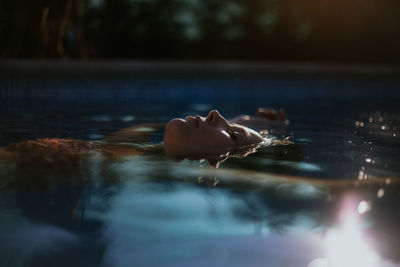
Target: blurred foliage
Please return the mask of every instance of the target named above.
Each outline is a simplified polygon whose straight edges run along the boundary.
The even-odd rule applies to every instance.
[[[369,62],[400,63],[400,0],[305,0],[301,1],[289,0],[36,0],[4,0],[0,5],[0,46],[3,56],[14,57],[64,57],[133,58],[220,59],[281,60],[310,60],[340,62],[358,61]],[[31,16],[25,21],[19,21],[14,14],[21,13],[20,8],[27,9],[27,2],[41,3],[41,8],[31,8],[31,13],[39,12],[38,17]],[[24,23],[28,25],[40,24],[41,27],[24,26],[24,31],[19,38],[12,37]],[[56,5],[73,7],[61,17],[62,8],[54,9]],[[62,28],[58,33],[54,28],[62,24]],[[52,46],[51,40],[61,36]],[[18,51],[11,52],[11,48],[19,47]],[[43,15],[47,7],[48,17]]]

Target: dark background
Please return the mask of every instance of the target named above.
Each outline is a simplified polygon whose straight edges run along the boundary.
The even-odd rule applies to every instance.
[[[102,59],[106,58],[121,59],[204,60],[283,61],[305,61],[335,63],[377,63],[400,64],[400,1],[395,0],[201,0],[7,0],[0,0],[0,53],[3,58],[55,58]]]

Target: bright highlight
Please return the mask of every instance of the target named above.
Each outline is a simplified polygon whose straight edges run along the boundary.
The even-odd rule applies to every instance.
[[[348,216],[345,220],[344,224],[338,229],[330,230],[327,234],[325,240],[325,245],[327,252],[328,259],[330,267],[353,267],[357,266],[368,267],[378,267],[379,256],[371,249],[363,238],[360,229],[357,217],[353,216]],[[364,203],[361,208],[364,209]]]

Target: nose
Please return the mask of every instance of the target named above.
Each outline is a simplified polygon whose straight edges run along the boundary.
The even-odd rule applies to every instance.
[[[211,110],[213,111],[210,111],[206,119],[206,123],[207,122],[212,126],[222,125],[228,127],[229,125],[229,124],[225,118],[216,110]]]

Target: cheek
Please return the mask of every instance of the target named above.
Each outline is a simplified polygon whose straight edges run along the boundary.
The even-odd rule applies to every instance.
[[[227,132],[217,128],[209,127],[198,128],[194,128],[179,119],[173,119],[166,127],[164,138],[164,142],[167,144],[178,144],[188,146],[215,147],[226,147],[233,146],[233,143],[230,138]]]
[[[229,134],[224,131],[215,129],[206,129],[208,130],[199,131],[195,132],[196,136],[197,144],[204,146],[211,147],[225,147],[232,146],[232,142],[229,136]]]

